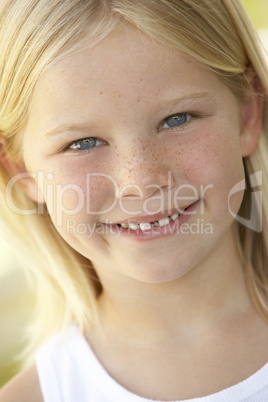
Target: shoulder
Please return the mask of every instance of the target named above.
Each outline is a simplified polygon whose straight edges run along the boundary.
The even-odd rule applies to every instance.
[[[44,402],[41,391],[37,370],[35,365],[33,365],[16,376],[7,384],[0,390],[0,402],[15,402],[19,401],[22,402]]]

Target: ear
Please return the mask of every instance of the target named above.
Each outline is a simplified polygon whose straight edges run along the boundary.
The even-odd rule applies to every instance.
[[[43,203],[45,202],[41,191],[38,186],[37,182],[34,179],[32,174],[28,172],[24,164],[22,163],[20,164],[15,162],[6,151],[4,140],[0,138],[0,163],[5,169],[9,174],[16,184],[20,186],[28,197],[32,200],[38,203]]]
[[[242,157],[246,157],[252,154],[256,148],[259,140],[262,129],[263,121],[263,111],[265,96],[265,91],[256,73],[252,67],[250,67],[247,73],[247,77],[249,82],[249,86],[248,93],[242,103],[242,121],[240,135],[240,141],[241,151]]]

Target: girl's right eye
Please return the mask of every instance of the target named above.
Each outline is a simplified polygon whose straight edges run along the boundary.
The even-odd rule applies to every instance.
[[[106,142],[102,140],[95,137],[89,137],[87,138],[81,139],[74,142],[70,145],[68,146],[67,150],[70,149],[80,151],[86,151],[94,148],[101,145],[106,144]]]

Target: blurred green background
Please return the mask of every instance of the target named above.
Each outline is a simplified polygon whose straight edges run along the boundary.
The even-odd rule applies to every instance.
[[[31,293],[27,288],[23,275],[19,269],[19,263],[14,256],[14,252],[12,251],[12,247],[7,247],[0,241],[0,338],[0,387],[19,370],[19,366],[16,357],[19,352],[23,347],[24,342],[23,331],[30,317],[33,302],[31,297]],[[268,50],[268,0],[242,0],[260,34],[261,38],[265,41],[266,46]]]
[[[23,348],[26,339],[23,332],[31,312],[33,303],[30,290],[28,289],[23,272],[19,267],[19,263],[14,256],[14,252],[12,252],[12,248],[8,248],[0,240],[0,259],[1,263],[0,274],[0,358],[0,387],[18,371],[19,367],[19,361],[15,359],[19,353]]]
[[[242,0],[242,2],[250,15],[256,27],[259,29],[268,27],[268,1],[266,0]]]

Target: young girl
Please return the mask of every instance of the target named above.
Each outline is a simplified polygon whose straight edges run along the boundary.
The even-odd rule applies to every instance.
[[[2,220],[13,247],[24,257],[36,287],[36,317],[29,333],[30,345],[27,353],[34,357],[28,367],[0,391],[0,401],[91,402],[166,401],[255,402],[268,400],[268,233],[267,176],[268,131],[266,118],[268,85],[267,70],[257,36],[238,0],[2,0],[0,8],[0,103]]]

